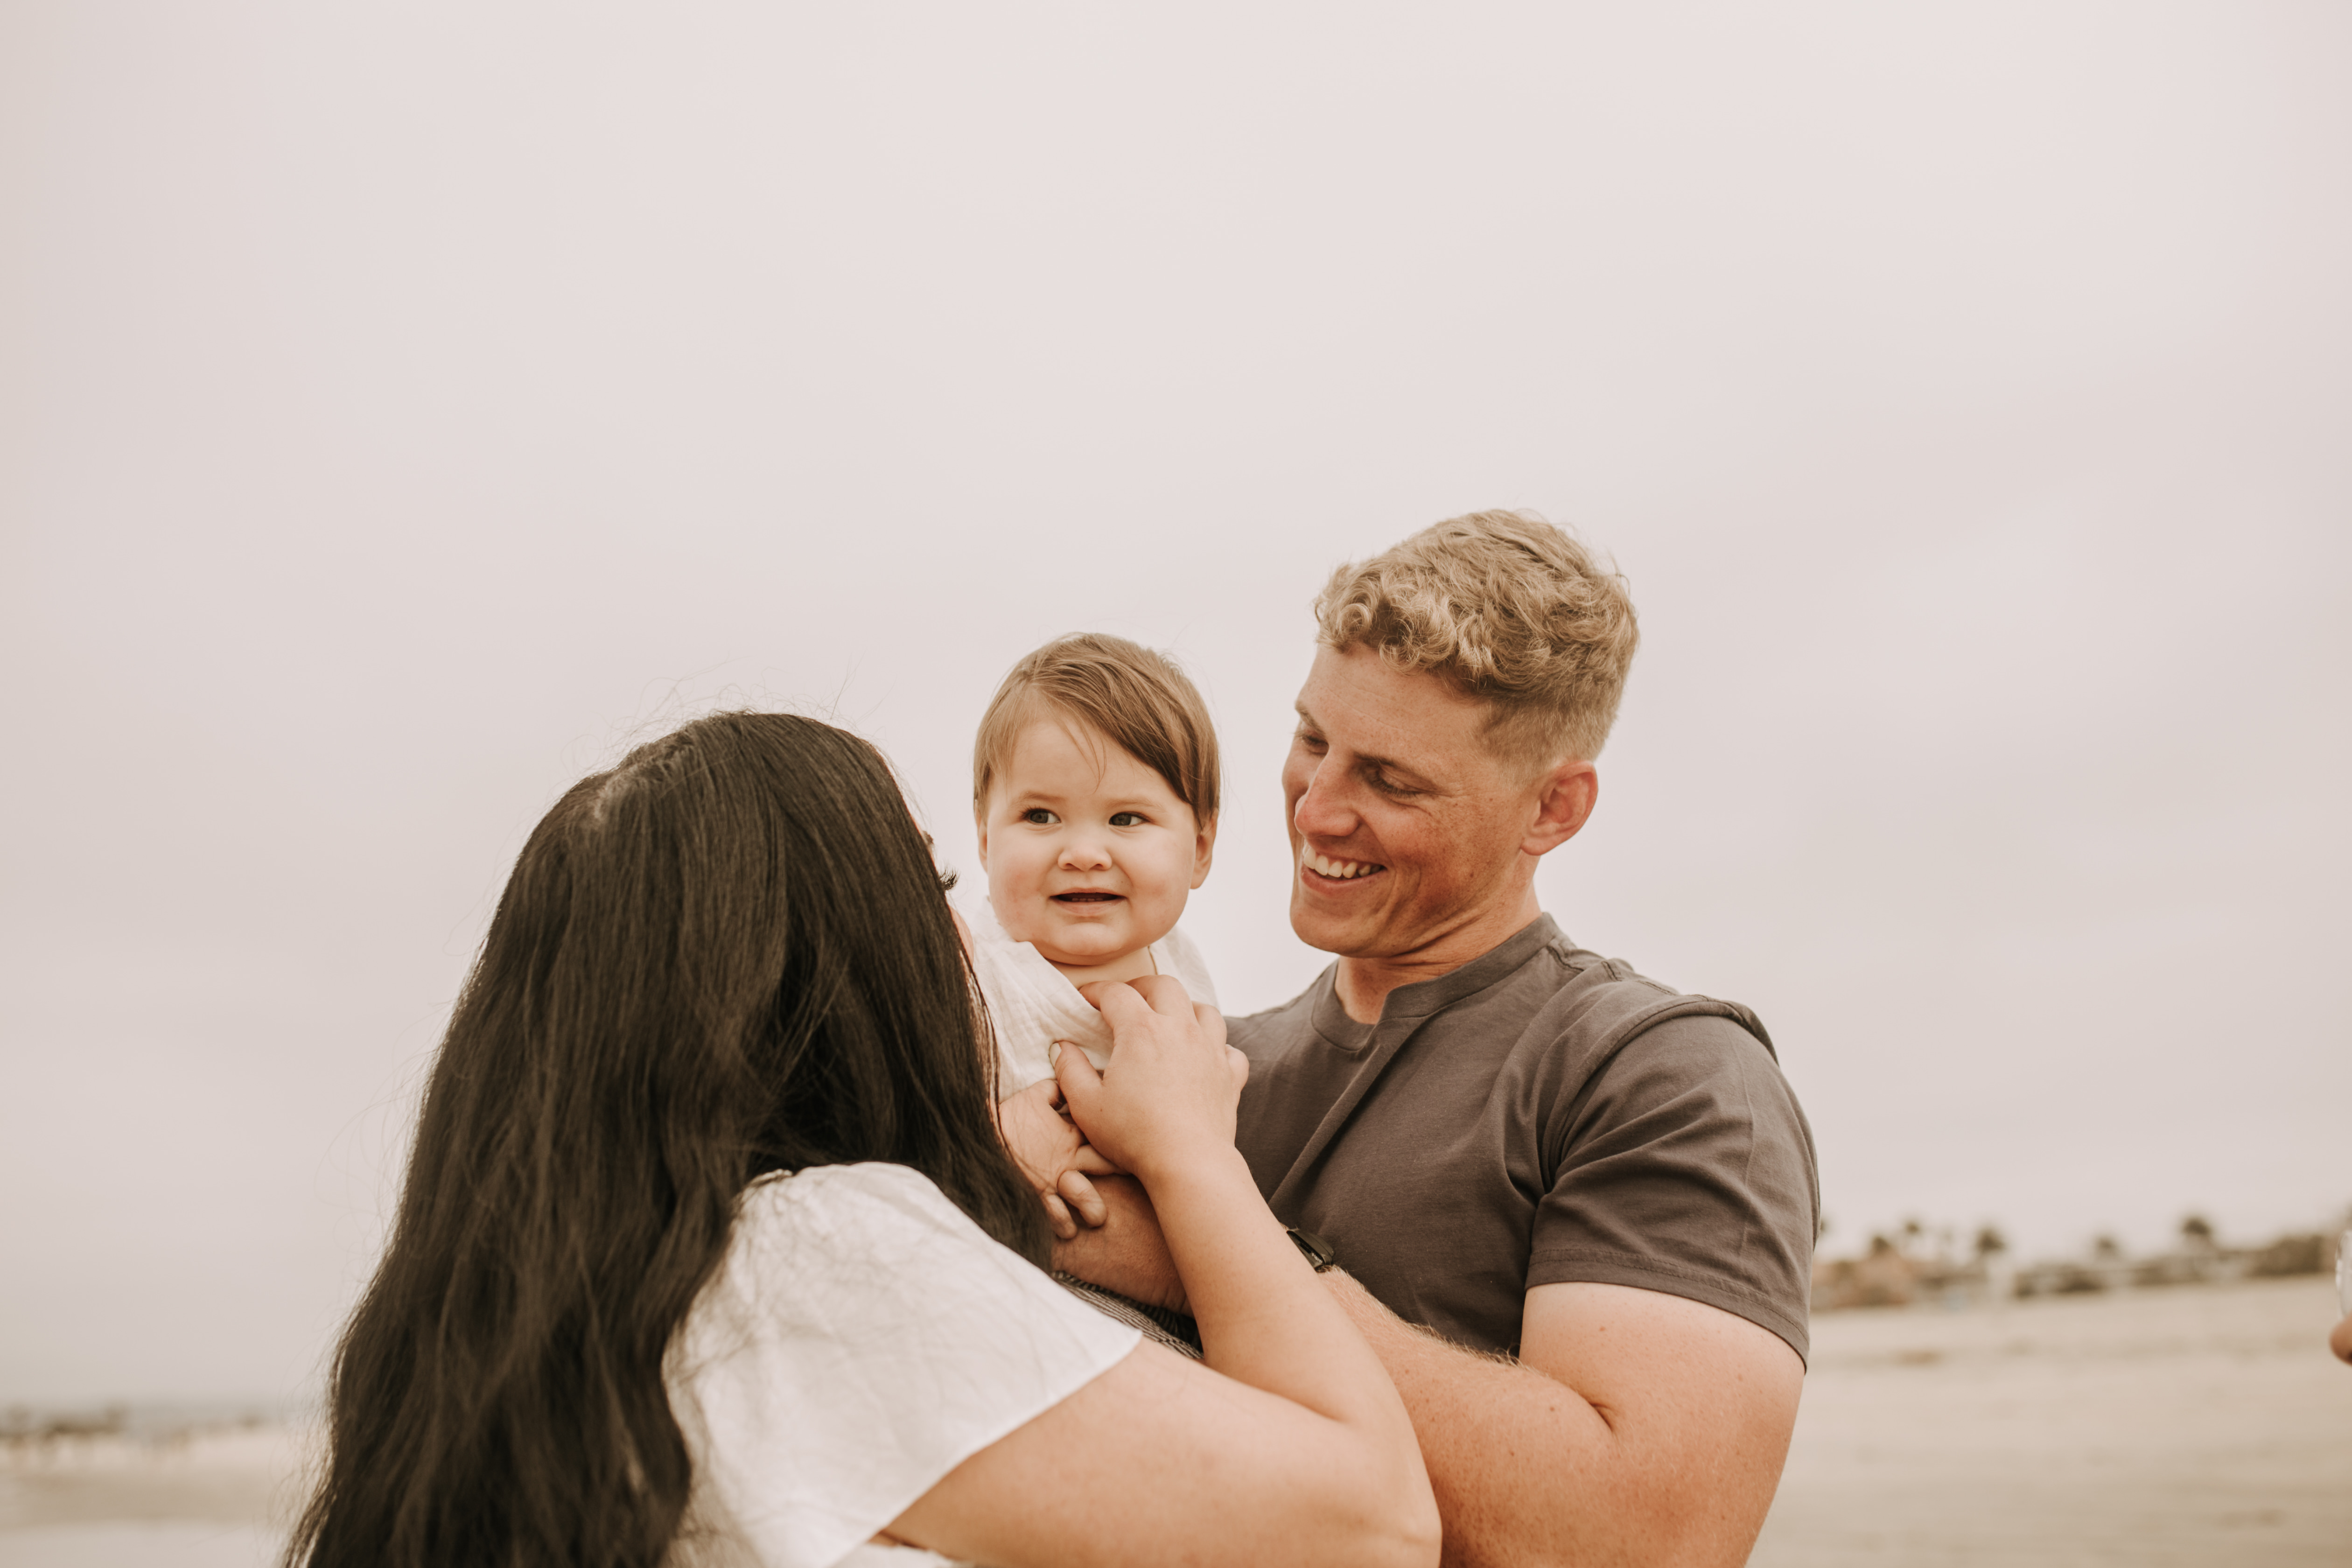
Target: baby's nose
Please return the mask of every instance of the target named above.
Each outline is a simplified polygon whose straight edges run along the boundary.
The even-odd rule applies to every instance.
[[[1107,868],[1110,863],[1107,851],[1099,841],[1089,836],[1075,836],[1064,843],[1060,861],[1064,868],[1084,870]]]

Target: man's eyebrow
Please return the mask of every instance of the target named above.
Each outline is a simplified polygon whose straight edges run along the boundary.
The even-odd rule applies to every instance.
[[[1373,769],[1402,774],[1414,783],[1423,786],[1434,787],[1434,781],[1415,767],[1392,758],[1358,752],[1359,767]],[[1294,709],[1304,724],[1319,731],[1321,728],[1302,701],[1294,702]]]

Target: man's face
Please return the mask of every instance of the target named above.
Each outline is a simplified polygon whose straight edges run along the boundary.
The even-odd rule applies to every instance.
[[[1537,781],[1494,754],[1482,734],[1490,710],[1433,675],[1401,673],[1360,646],[1341,653],[1321,647],[1298,700],[1299,722],[1282,773],[1295,865],[1290,920],[1298,937],[1316,948],[1353,958],[1393,958],[1414,954],[1524,892],[1516,872],[1538,800]]]

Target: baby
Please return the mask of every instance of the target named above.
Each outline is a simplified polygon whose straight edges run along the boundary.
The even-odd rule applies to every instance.
[[[1194,1003],[1217,1004],[1201,956],[1176,926],[1190,893],[1210,870],[1218,807],[1219,763],[1214,731],[1198,691],[1169,658],[1118,637],[1085,633],[1059,639],[1025,656],[1007,675],[982,720],[974,749],[974,806],[980,849],[988,879],[988,907],[972,920],[972,957],[999,1048],[999,1096],[1006,1098],[1052,1077],[1051,1048],[1056,1041],[1079,1045],[1098,1068],[1108,1067],[1113,1041],[1099,1014],[1076,990],[1081,984],[1171,974]]]

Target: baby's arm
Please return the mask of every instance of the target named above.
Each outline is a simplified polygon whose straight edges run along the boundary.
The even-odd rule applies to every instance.
[[[1076,1236],[1080,1223],[1090,1228],[1104,1225],[1108,1209],[1087,1175],[1108,1173],[1114,1169],[1094,1151],[1065,1112],[1059,1082],[1048,1078],[1008,1096],[995,1107],[1001,1139],[1042,1200],[1055,1236],[1066,1242]]]

